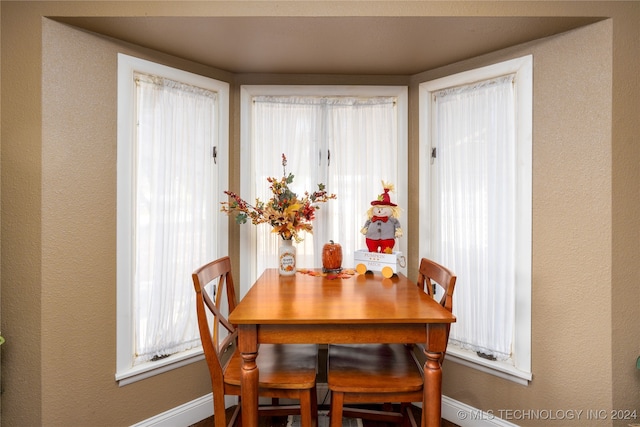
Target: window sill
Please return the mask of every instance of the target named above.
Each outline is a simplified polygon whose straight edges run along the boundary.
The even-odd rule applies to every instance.
[[[204,354],[202,348],[198,348],[182,352],[157,361],[141,363],[128,369],[117,372],[115,378],[119,386],[124,386],[153,376],[175,369],[179,368],[204,359]]]
[[[508,362],[492,361],[479,357],[475,353],[468,351],[449,345],[447,351],[445,358],[448,360],[483,372],[527,386],[532,378],[532,373],[520,370],[512,364]]]

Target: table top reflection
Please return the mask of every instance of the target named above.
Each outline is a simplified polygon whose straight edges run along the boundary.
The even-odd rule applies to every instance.
[[[298,273],[292,276],[280,276],[277,269],[267,269],[245,296],[230,316],[230,321],[237,324],[326,323],[369,323],[373,320],[377,323],[454,323],[455,318],[402,274],[387,278],[375,274],[345,275],[341,278],[326,276]]]

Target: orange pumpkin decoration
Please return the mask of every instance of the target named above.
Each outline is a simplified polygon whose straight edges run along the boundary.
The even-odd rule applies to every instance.
[[[341,266],[342,262],[342,250],[341,245],[333,242],[333,240],[330,240],[330,243],[328,243],[323,246],[322,256],[323,272],[338,272],[342,270]]]

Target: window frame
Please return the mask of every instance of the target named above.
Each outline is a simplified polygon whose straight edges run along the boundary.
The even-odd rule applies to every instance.
[[[419,233],[419,257],[429,257],[433,252],[430,238],[432,234],[431,225],[431,156],[433,132],[432,119],[432,106],[433,92],[446,88],[474,83],[508,74],[515,73],[517,118],[518,116],[517,133],[520,178],[518,192],[519,200],[517,204],[518,214],[521,224],[529,225],[518,229],[520,233],[517,237],[520,254],[517,265],[518,281],[515,288],[515,325],[514,329],[512,359],[506,362],[490,361],[482,358],[473,352],[452,346],[448,346],[446,358],[458,363],[527,386],[532,377],[531,362],[531,302],[532,276],[531,272],[532,218],[532,138],[533,94],[533,59],[532,54],[522,57],[422,83],[419,86],[419,157],[423,166],[419,173],[420,184],[419,211],[430,214],[420,216]]]
[[[240,103],[241,107],[240,122],[241,131],[240,148],[240,194],[252,194],[252,187],[255,183],[251,173],[245,173],[252,163],[251,136],[252,111],[251,104],[252,97],[261,95],[270,96],[372,96],[398,97],[398,164],[408,164],[408,87],[399,85],[389,86],[339,85],[242,85],[240,89]],[[247,261],[250,267],[240,272],[240,299],[247,292],[258,276],[255,257],[251,256]],[[398,170],[398,181],[393,183],[396,189],[395,195],[398,206],[408,206],[408,174],[406,170]],[[240,234],[240,253],[252,253],[252,243],[256,227],[241,227]],[[407,239],[398,239],[397,245],[399,251],[406,255],[408,246]],[[372,183],[373,192],[379,191],[376,183]],[[399,271],[406,274],[406,267],[401,267]]]
[[[218,136],[216,177],[219,189],[228,187],[229,155],[229,84],[221,81],[127,55],[118,53],[117,152],[117,246],[116,303],[117,307],[116,334],[116,369],[115,380],[122,386],[204,359],[202,347],[187,350],[156,361],[133,364],[134,344],[132,286],[133,235],[134,219],[132,214],[135,147],[131,142],[135,140],[135,94],[134,71],[162,76],[174,80],[214,90],[218,93]],[[216,239],[216,250],[219,255],[228,254],[228,221],[222,215],[217,226],[221,233]],[[219,195],[214,195],[214,205],[223,198]]]

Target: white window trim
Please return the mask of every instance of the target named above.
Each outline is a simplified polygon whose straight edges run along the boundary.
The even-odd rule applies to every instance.
[[[423,83],[419,87],[419,104],[421,109],[419,118],[420,134],[419,157],[423,166],[419,173],[420,184],[419,212],[431,212],[429,204],[430,174],[432,137],[431,110],[431,101],[433,92],[449,87],[464,85],[516,72],[516,92],[519,123],[517,139],[520,143],[532,147],[532,130],[533,86],[532,81],[533,57],[529,55],[523,57]],[[481,358],[472,352],[449,345],[447,351],[447,359],[525,385],[532,379],[531,356],[531,245],[521,249],[523,255],[518,259],[517,272],[519,279],[516,288],[516,303],[513,358],[510,363],[489,361]],[[523,234],[518,237],[519,241],[532,241],[531,233],[532,215],[532,149],[518,150],[520,154],[518,161],[523,177],[518,194],[525,197],[518,204],[518,215],[522,222],[530,226],[517,229]],[[428,221],[421,221],[419,229],[419,257],[428,257],[431,251],[431,232]]]
[[[118,119],[117,194],[117,273],[116,370],[115,379],[122,386],[204,359],[204,355],[201,347],[178,353],[157,361],[143,363],[133,366],[134,339],[133,334],[133,308],[131,286],[133,249],[131,239],[133,227],[133,216],[130,214],[133,196],[130,185],[133,168],[133,144],[124,145],[135,139],[135,87],[133,75],[134,71],[158,75],[216,91],[219,96],[219,118],[217,155],[218,173],[217,177],[220,188],[228,188],[229,133],[229,84],[209,78],[123,54],[118,54]],[[222,232],[216,238],[218,254],[228,254],[228,221],[223,216],[219,227]],[[129,147],[129,151],[125,152],[123,148]]]
[[[383,96],[398,97],[398,164],[403,165],[408,163],[408,86],[380,86],[322,85],[241,85],[241,112],[240,116],[241,126],[240,157],[241,173],[240,194],[251,194],[251,186],[254,181],[253,175],[247,172],[247,165],[251,165],[251,122],[251,101],[252,97],[261,95],[272,96],[284,96],[288,95],[307,96]],[[250,266],[240,272],[240,299],[247,292],[258,276],[255,257],[251,256],[246,261]],[[408,175],[406,169],[398,171],[398,181],[395,185],[398,206],[407,206],[408,200]],[[254,232],[255,227],[241,227],[240,238],[240,253],[251,253],[251,240],[255,239]],[[407,253],[407,239],[398,239],[399,251]],[[404,267],[399,271],[406,274]]]

